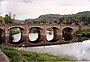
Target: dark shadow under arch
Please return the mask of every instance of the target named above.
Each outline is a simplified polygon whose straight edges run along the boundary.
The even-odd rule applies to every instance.
[[[0,28],[0,43],[1,45],[4,41],[5,42],[4,30]]]
[[[72,34],[73,28],[69,27],[65,27],[62,31],[62,34],[63,40],[68,41],[73,39]]]

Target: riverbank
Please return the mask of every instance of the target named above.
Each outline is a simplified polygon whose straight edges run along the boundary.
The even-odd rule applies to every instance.
[[[34,61],[38,62],[43,61],[41,62],[48,61],[52,61],[50,62],[55,61],[66,61],[75,62],[71,60],[73,59],[57,56],[52,55],[45,53],[38,53],[30,51],[19,50],[15,48],[11,47],[4,46],[0,46],[0,48],[6,55],[10,61],[11,62],[25,62],[32,61],[30,62]]]
[[[75,32],[75,35],[79,35],[83,37],[90,37],[90,29],[85,29],[87,30],[83,30]]]

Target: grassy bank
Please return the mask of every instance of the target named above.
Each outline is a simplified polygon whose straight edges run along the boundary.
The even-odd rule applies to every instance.
[[[45,61],[49,62],[50,60],[50,62],[57,61],[64,61],[75,62],[70,59],[62,57],[52,55],[45,53],[39,53],[28,51],[17,50],[17,49],[10,47],[4,46],[0,46],[0,49],[5,53],[8,58],[9,58],[10,62],[34,62],[32,61],[39,62],[45,62]]]
[[[90,37],[90,29],[88,29],[84,30],[78,31],[74,34],[77,35],[81,35],[83,37]]]

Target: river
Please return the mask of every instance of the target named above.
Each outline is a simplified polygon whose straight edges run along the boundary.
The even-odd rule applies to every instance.
[[[81,43],[82,42],[78,43],[67,44],[61,45],[57,45],[45,46],[35,47],[21,48],[20,49],[28,50],[38,52],[42,52],[51,54],[56,55],[61,55],[59,56],[63,55],[62,56],[72,57],[76,60],[90,60],[90,40],[86,40],[84,41]],[[34,40],[37,38],[38,34],[36,33],[33,34],[32,32],[30,35],[29,33],[29,39]],[[17,42],[20,38],[20,33],[15,35],[14,36],[14,41]],[[53,35],[49,35],[48,33],[47,38],[49,40],[51,40],[53,37]]]

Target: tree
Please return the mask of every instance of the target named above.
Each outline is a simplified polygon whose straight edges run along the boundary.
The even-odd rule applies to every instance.
[[[63,17],[62,16],[59,20],[60,25],[62,22],[63,24],[63,22],[65,18]]]
[[[6,24],[13,23],[13,21],[9,15],[7,13],[4,18]]]
[[[31,19],[27,19],[23,22],[26,24],[33,24],[34,23]]]
[[[36,20],[37,24],[43,23],[41,24],[44,24],[48,22],[43,19],[45,18],[39,18]]]
[[[1,15],[0,18],[0,24],[5,24],[5,21]]]

